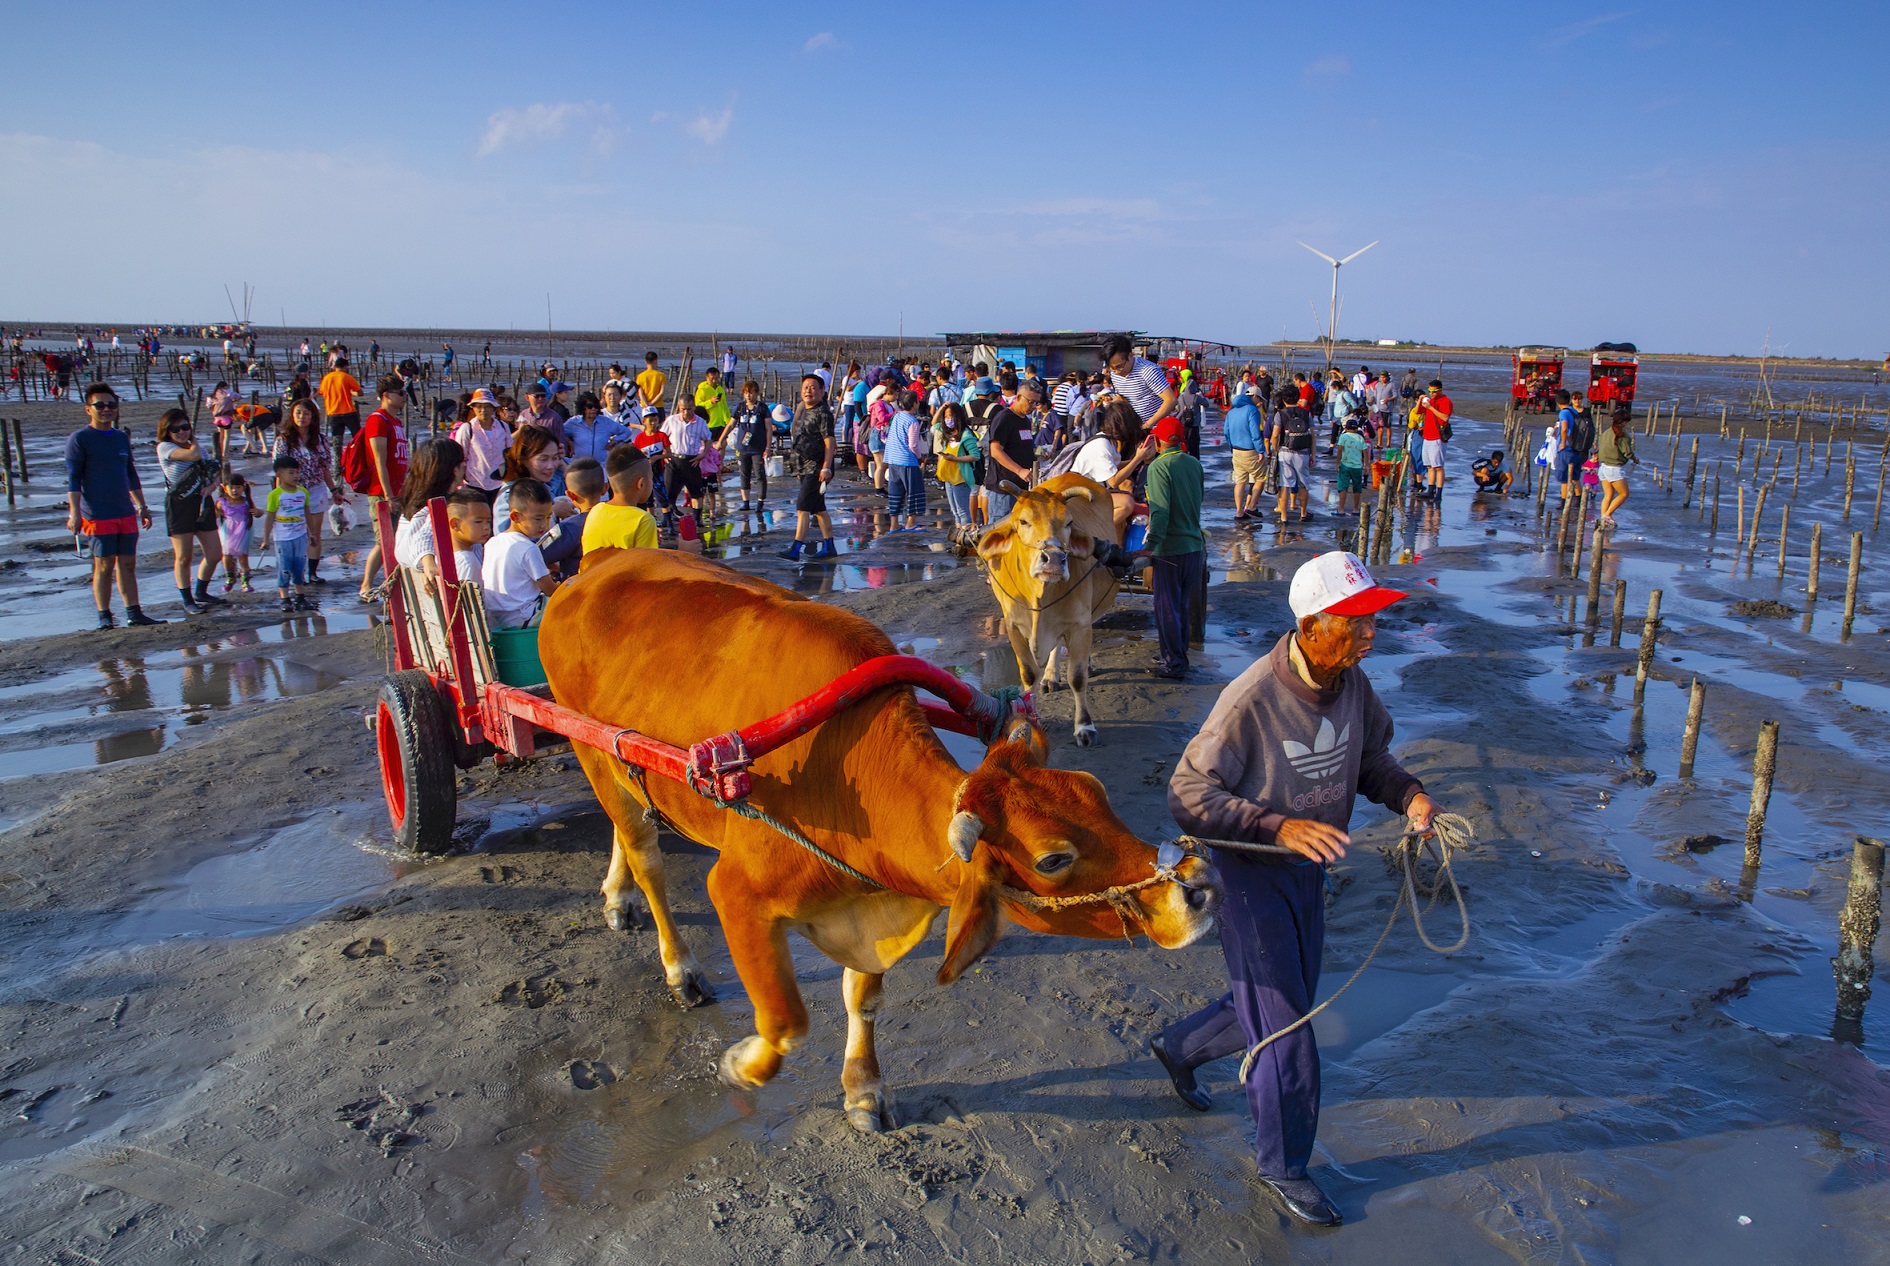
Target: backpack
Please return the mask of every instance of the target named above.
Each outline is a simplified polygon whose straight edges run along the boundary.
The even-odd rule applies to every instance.
[[[1585,455],[1592,451],[1596,436],[1593,419],[1587,410],[1576,411],[1568,429],[1568,448],[1575,453]]]
[[[1310,415],[1306,410],[1298,406],[1291,406],[1282,411],[1281,422],[1284,449],[1296,452],[1310,452],[1313,447],[1313,433]]]
[[[1039,481],[1047,480],[1070,471],[1083,450],[1092,440],[1076,440],[1062,447],[1042,470]]]
[[[342,450],[339,461],[340,469],[344,481],[356,492],[367,494],[373,486],[375,475],[368,447],[368,440],[364,428],[352,435]]]

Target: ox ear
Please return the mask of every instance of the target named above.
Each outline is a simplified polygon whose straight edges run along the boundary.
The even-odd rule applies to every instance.
[[[989,561],[1000,557],[1010,549],[1014,539],[1014,529],[1008,521],[1003,521],[986,529],[979,539],[977,545],[977,552],[980,558]]]
[[[946,955],[935,979],[942,985],[950,985],[988,951],[998,938],[1001,925],[997,896],[1001,881],[1001,868],[989,844],[982,844],[973,852],[949,912]]]

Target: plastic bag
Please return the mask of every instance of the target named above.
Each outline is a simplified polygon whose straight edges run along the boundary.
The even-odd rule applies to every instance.
[[[339,536],[354,528],[357,523],[357,517],[351,505],[346,502],[337,501],[329,507],[327,512],[331,534],[335,536]]]

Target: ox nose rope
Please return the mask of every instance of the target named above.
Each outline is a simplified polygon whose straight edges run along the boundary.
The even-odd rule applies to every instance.
[[[1472,824],[1461,815],[1437,813],[1428,834],[1407,828],[1397,844],[1403,875],[1398,898],[1374,946],[1351,976],[1328,998],[1299,1019],[1262,1039],[1248,1050],[1239,1070],[1239,1081],[1244,1085],[1259,1054],[1269,1045],[1309,1023],[1354,985],[1378,955],[1401,914],[1408,905],[1417,935],[1425,947],[1439,954],[1452,954],[1466,946],[1470,932],[1467,908],[1452,866],[1452,854],[1476,838]],[[1424,914],[1434,907],[1446,887],[1456,906],[1461,920],[1461,932],[1455,943],[1444,947],[1431,940],[1424,926]],[[1184,847],[1205,846],[1237,852],[1304,857],[1286,846],[1185,836],[1176,841]],[[1438,873],[1429,893],[1430,901],[1420,910],[1416,868],[1419,857],[1428,850],[1437,859]]]
[[[1093,559],[1090,568],[1074,581],[1070,583],[1070,588],[1057,598],[1041,606],[1033,606],[1023,599],[1011,594],[998,580],[995,571],[987,570],[987,578],[993,587],[999,594],[1034,614],[1040,614],[1051,609],[1073,595],[1079,590],[1081,582],[1086,580],[1102,564]]]

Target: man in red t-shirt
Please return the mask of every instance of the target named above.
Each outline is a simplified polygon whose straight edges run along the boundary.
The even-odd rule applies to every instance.
[[[397,500],[401,493],[409,462],[409,448],[403,422],[406,395],[403,380],[397,374],[383,376],[377,385],[380,406],[363,423],[360,437],[366,445],[369,458],[369,485],[367,491],[371,521],[378,524],[378,507],[383,500]],[[363,603],[373,602],[374,578],[382,563],[382,550],[377,533],[376,542],[368,554],[359,596]]]
[[[1454,409],[1453,402],[1444,394],[1442,380],[1434,379],[1428,384],[1427,395],[1418,402],[1422,423],[1423,459],[1426,470],[1427,487],[1422,494],[1433,501],[1441,502],[1444,475],[1443,464],[1448,440],[1446,435]]]

